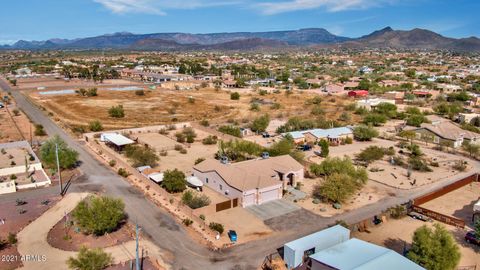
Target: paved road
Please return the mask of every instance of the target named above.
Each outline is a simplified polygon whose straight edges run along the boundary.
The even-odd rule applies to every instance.
[[[299,210],[265,221],[269,226],[282,232],[271,237],[241,245],[219,252],[213,252],[191,240],[186,231],[168,214],[149,201],[138,191],[133,188],[125,181],[92,157],[76,140],[72,138],[47,117],[43,112],[20,93],[11,89],[7,83],[0,79],[0,87],[7,91],[11,92],[18,105],[30,118],[35,123],[42,124],[49,135],[58,135],[72,147],[79,152],[82,163],[80,167],[86,176],[84,181],[74,183],[70,190],[81,191],[103,190],[110,195],[123,198],[126,205],[126,209],[131,221],[137,221],[143,229],[159,247],[171,253],[171,261],[174,269],[256,269],[263,260],[265,256],[274,252],[286,242],[324,228],[338,220],[344,220],[349,223],[358,222],[367,217],[371,217],[390,207],[403,203],[455,181],[456,179],[438,182],[430,186],[412,191],[395,191],[396,196],[386,198],[378,202],[332,218],[323,218],[315,215],[305,210]],[[476,162],[474,168],[480,168],[480,163]]]

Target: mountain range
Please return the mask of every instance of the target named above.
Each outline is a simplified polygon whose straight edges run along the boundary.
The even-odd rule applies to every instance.
[[[29,50],[54,49],[78,49],[82,50],[95,49],[147,50],[236,50],[240,51],[246,50],[294,48],[301,47],[328,47],[335,46],[347,48],[387,48],[410,49],[445,50],[468,52],[480,52],[480,39],[474,37],[457,39],[446,37],[431,31],[423,29],[403,30],[395,30],[390,27],[387,27],[358,38],[351,38],[335,35],[322,28],[311,28],[288,31],[254,32],[217,33],[205,34],[171,33],[135,34],[124,32],[85,38],[71,39],[52,39],[44,41],[29,41],[21,40],[11,45],[2,45],[0,49],[25,49]]]

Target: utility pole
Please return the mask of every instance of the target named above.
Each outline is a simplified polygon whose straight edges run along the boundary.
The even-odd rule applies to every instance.
[[[139,252],[139,230],[140,230],[137,222],[136,224],[136,270],[140,270]]]
[[[57,168],[59,180],[60,186],[60,195],[64,196],[63,195],[63,189],[61,177],[60,165],[59,162],[58,147],[58,143],[56,143],[55,146],[56,156]]]

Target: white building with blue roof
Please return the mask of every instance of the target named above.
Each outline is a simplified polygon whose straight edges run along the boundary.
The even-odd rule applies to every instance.
[[[330,270],[376,270],[380,269],[397,270],[424,270],[424,268],[416,264],[400,254],[390,249],[354,238],[350,239],[350,230],[338,225],[329,228],[304,237],[288,243],[284,245],[284,260],[288,269]]]
[[[351,128],[345,127],[336,127],[338,128],[324,129],[313,129],[301,131],[295,131],[283,133],[282,136],[290,135],[294,139],[295,143],[299,144],[304,143],[315,143],[322,139],[326,140],[333,143],[339,143],[349,137],[353,139],[353,132]]]

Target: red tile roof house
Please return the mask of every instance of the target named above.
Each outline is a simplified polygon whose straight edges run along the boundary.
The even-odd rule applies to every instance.
[[[368,96],[369,92],[366,90],[353,90],[349,92],[348,91],[348,96],[357,98],[358,97],[363,97]]]
[[[239,198],[243,208],[252,205],[259,205],[266,202],[274,200],[281,199],[283,195],[283,190],[294,186],[304,179],[304,166],[288,155],[280,156],[267,158],[250,160],[236,163],[223,163],[217,160],[212,159],[208,159],[198,164],[193,167],[193,175],[202,181],[204,185],[232,199]]]

